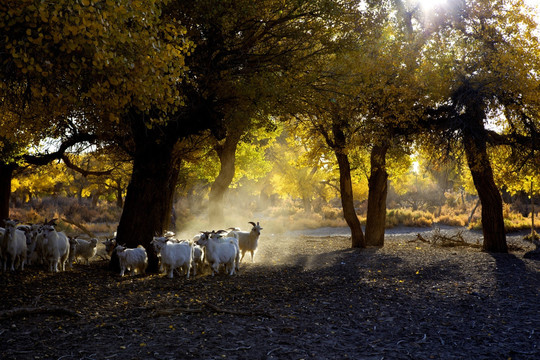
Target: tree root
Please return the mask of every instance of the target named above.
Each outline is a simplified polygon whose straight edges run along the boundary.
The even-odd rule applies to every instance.
[[[81,315],[71,310],[65,308],[57,307],[39,307],[37,308],[17,308],[0,312],[0,320],[22,317],[30,315],[34,315],[43,314],[64,316],[77,317],[81,317]]]

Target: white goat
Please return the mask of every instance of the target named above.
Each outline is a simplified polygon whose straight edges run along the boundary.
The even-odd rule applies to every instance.
[[[193,275],[196,276],[198,271],[202,273],[204,269],[205,260],[204,255],[205,257],[203,248],[199,245],[195,243],[192,243],[193,247],[193,256],[192,263]]]
[[[123,246],[118,245],[115,249],[119,259],[120,267],[120,276],[124,276],[125,271],[129,270],[132,276],[136,272],[140,274],[145,274],[146,269],[148,265],[148,259],[146,251],[144,247],[140,245],[136,248],[127,248]]]
[[[17,221],[13,220],[5,220],[5,229],[3,239],[1,243],[3,260],[3,270],[7,271],[8,261],[10,262],[10,270],[14,272],[16,267],[24,271],[24,266],[26,262],[27,250],[26,241],[26,237],[24,232],[16,228]]]
[[[42,224],[32,224],[30,227],[29,237],[27,233],[27,264],[30,265],[34,264],[36,262],[42,262],[42,251],[43,247],[40,240],[39,247],[38,246],[38,236],[42,237],[41,236]]]
[[[161,258],[161,266],[168,275],[169,278],[173,278],[173,273],[175,269],[180,268],[185,272],[187,280],[189,278],[190,270],[192,266],[193,252],[193,244],[186,241],[172,241],[166,237],[154,237],[151,243],[154,247],[156,253]]]
[[[44,224],[42,228],[42,233],[43,235],[41,239],[42,243],[43,258],[48,265],[51,272],[58,272],[59,270],[58,265],[60,265],[61,270],[65,272],[65,265],[68,259],[69,255],[70,246],[68,238],[63,232],[57,232],[54,227],[54,220]]]
[[[98,240],[95,238],[88,240],[72,238],[69,239],[70,245],[70,252],[69,261],[71,265],[76,260],[78,264],[78,259],[81,258],[85,260],[87,265],[89,265],[89,259],[96,255],[97,251],[97,244]]]
[[[238,240],[239,248],[242,254],[240,260],[241,262],[247,252],[251,252],[252,263],[254,260],[254,254],[258,247],[258,240],[260,236],[260,231],[264,228],[261,228],[258,221],[256,225],[253,221],[248,223],[252,225],[252,229],[248,232],[235,230],[230,232],[228,236],[235,236]]]
[[[235,272],[239,251],[237,239],[233,237],[225,237],[227,238],[220,237],[219,232],[211,231],[213,232],[203,232],[197,243],[199,245],[205,246],[205,251],[206,261],[210,264],[212,271],[212,276],[217,273],[221,264],[225,264],[226,271],[229,275],[233,275]]]

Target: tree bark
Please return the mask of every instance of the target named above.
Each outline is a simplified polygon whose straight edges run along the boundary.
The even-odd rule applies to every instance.
[[[219,227],[224,225],[223,199],[235,175],[235,153],[242,134],[242,131],[230,131],[222,145],[218,143],[215,147],[215,150],[220,160],[220,171],[216,179],[212,185],[209,195],[209,221],[210,225]]]
[[[122,180],[120,179],[114,182],[117,184],[115,185],[116,195],[116,206],[121,209],[122,207],[123,209],[123,195]]]
[[[154,273],[158,271],[158,259],[153,247],[149,245],[154,236],[162,234],[169,224],[174,191],[179,171],[179,161],[174,155],[173,149],[177,140],[176,136],[163,136],[163,129],[147,129],[145,125],[143,115],[137,114],[131,114],[131,127],[136,147],[134,155],[132,176],[128,187],[123,210],[120,220],[117,233],[117,244],[125,244],[130,248],[140,245],[144,246],[147,252],[149,264],[147,272]]]
[[[508,253],[503,217],[502,200],[500,193],[494,181],[493,173],[489,158],[485,139],[481,136],[479,132],[464,132],[464,145],[469,168],[482,205],[482,227],[484,240],[483,243],[483,250],[498,253]]]
[[[531,181],[530,189],[531,207],[531,239],[534,240],[535,238],[535,227],[534,218],[535,214],[534,197],[534,183],[532,179]]]
[[[346,138],[339,118],[333,118],[332,128],[333,138],[332,140],[326,132],[324,135],[328,144],[334,151],[338,164],[340,176],[340,194],[344,217],[351,231],[352,248],[365,248],[366,244],[360,221],[357,216],[354,206],[354,201],[350,163],[348,156],[345,150]]]
[[[388,189],[387,184],[388,174],[386,170],[386,155],[388,148],[388,144],[374,145],[371,154],[371,171],[369,181],[369,189],[366,228],[366,246],[377,246],[382,247],[384,243],[386,212],[386,202]]]
[[[14,169],[17,165],[0,163],[0,221],[9,218],[9,213],[11,190],[11,183]]]
[[[365,248],[366,246],[361,224],[357,216],[354,206],[354,202],[352,186],[352,181],[350,169],[350,163],[347,154],[344,153],[343,149],[334,149],[339,168],[340,178],[340,187],[341,201],[345,219],[351,231],[352,248]]]

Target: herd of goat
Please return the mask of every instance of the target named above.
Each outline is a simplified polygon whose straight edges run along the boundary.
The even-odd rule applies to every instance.
[[[242,231],[238,228],[215,231],[202,231],[190,240],[179,240],[171,233],[167,233],[163,236],[155,236],[150,243],[159,259],[161,272],[165,272],[169,278],[173,278],[175,271],[182,272],[188,279],[191,273],[195,276],[206,268],[210,269],[212,276],[223,269],[227,274],[232,275],[236,273],[243,258],[249,252],[253,261],[262,227],[258,223],[249,222],[252,226],[251,231]],[[66,266],[71,267],[74,262],[83,261],[87,264],[97,253],[98,240],[94,238],[88,240],[68,237],[64,232],[56,232],[54,219],[41,224],[26,225],[14,220],[4,220],[5,228],[0,227],[0,264],[3,271],[24,270],[25,265],[43,264],[51,272],[65,271]],[[145,274],[148,263],[148,257],[145,247],[129,248],[116,243],[116,238],[103,241],[106,254],[110,257],[117,254],[120,265],[120,275],[123,276],[127,271],[131,274]]]

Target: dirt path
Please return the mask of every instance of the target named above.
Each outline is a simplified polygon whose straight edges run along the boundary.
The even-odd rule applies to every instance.
[[[120,277],[107,271],[105,261],[93,261],[90,266],[76,265],[73,270],[53,275],[35,268],[16,274],[1,274],[0,280],[0,359],[356,359],[540,359],[540,262],[523,258],[527,244],[507,255],[491,255],[469,247],[444,248],[414,241],[415,233],[388,236],[383,249],[352,250],[347,236],[298,236],[278,234],[262,236],[255,263],[245,262],[237,276],[200,276],[188,280],[176,277],[172,280],[162,276]]]

